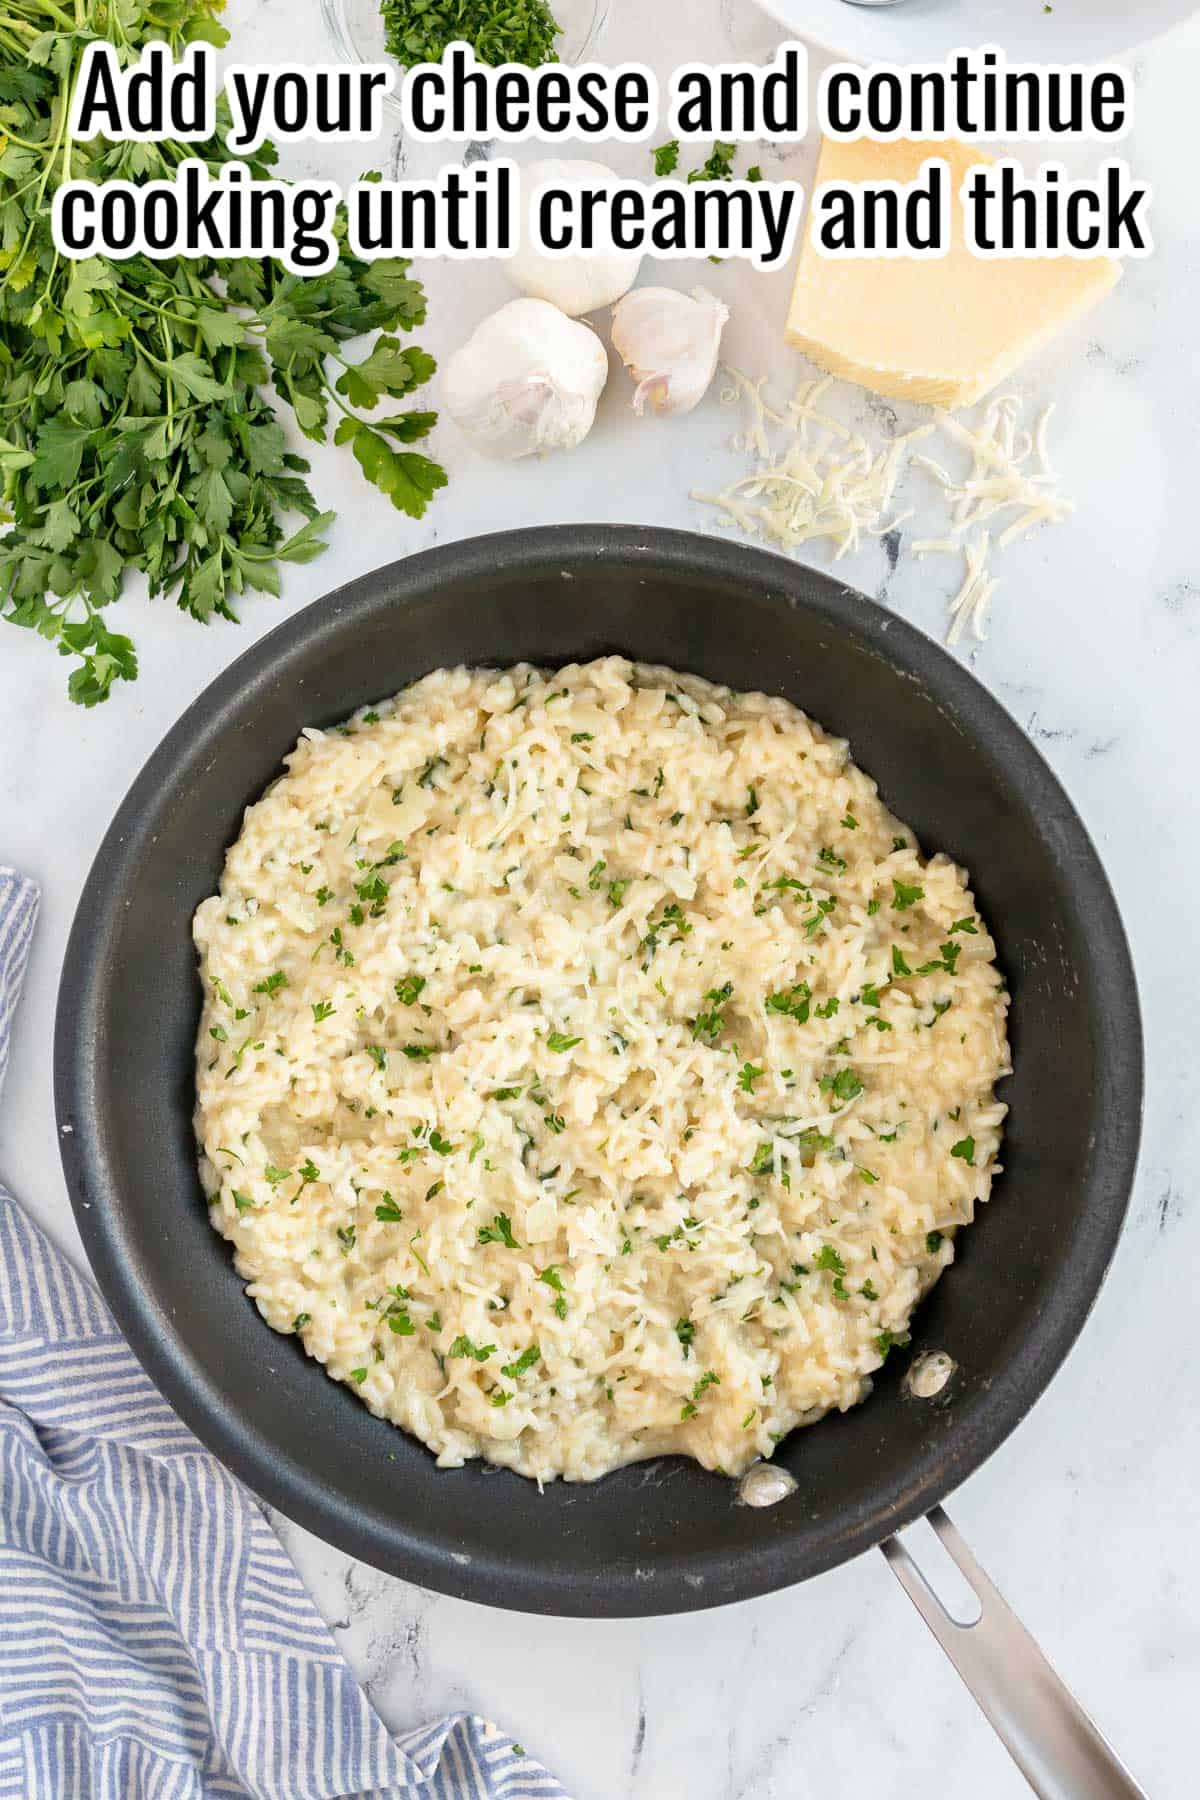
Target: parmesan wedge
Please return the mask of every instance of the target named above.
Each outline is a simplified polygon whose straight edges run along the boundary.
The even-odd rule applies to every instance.
[[[1067,325],[1111,290],[1121,270],[1113,258],[978,258],[966,247],[958,189],[970,166],[993,161],[977,148],[952,141],[842,142],[823,141],[816,182],[914,181],[928,158],[943,157],[950,165],[952,231],[949,249],[944,257],[919,259],[890,257],[831,258],[817,253],[809,233],[803,244],[787,327],[787,339],[824,370],[890,397],[957,409],[977,402]]]

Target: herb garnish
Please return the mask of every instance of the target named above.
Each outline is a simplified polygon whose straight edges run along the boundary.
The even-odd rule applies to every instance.
[[[707,1038],[710,1043],[714,1043],[724,1026],[724,1007],[733,995],[732,982],[727,982],[721,987],[708,990],[704,998],[711,1003],[711,1009],[698,1015],[693,1023],[693,1039]]]
[[[893,879],[893,909],[900,911],[908,910],[924,897],[924,889],[919,886],[906,885],[897,879]]]
[[[521,1247],[517,1242],[512,1232],[511,1221],[508,1215],[500,1213],[494,1216],[492,1226],[483,1226],[478,1229],[478,1243],[482,1246],[491,1243],[501,1243],[511,1249],[517,1249]]]
[[[510,1380],[517,1380],[540,1360],[540,1347],[535,1343],[529,1346],[515,1361],[502,1366],[501,1373]]]

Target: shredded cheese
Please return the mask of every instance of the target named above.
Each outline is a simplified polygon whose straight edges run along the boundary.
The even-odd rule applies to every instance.
[[[928,422],[879,445],[821,406],[834,378],[803,381],[784,409],[767,399],[764,382],[730,366],[723,404],[746,403],[747,425],[734,439],[734,448],[752,459],[752,470],[718,492],[693,490],[692,499],[722,511],[738,529],[793,554],[807,544],[827,543],[835,561],[860,548],[865,537],[883,537],[916,516],[916,507],[892,511],[896,490],[914,469],[930,477],[940,504],[939,530],[912,543],[914,555],[959,555],[964,569],[961,585],[949,604],[948,642],[955,645],[968,627],[978,641],[984,638],[989,604],[998,584],[988,562],[1039,524],[1061,524],[1074,512],[1074,504],[1062,496],[1047,450],[1047,430],[1053,407],[1044,408],[1031,431],[1020,423],[1021,401],[1010,393],[990,401],[974,425],[939,409]],[[945,459],[965,450],[970,463],[957,475],[947,468]],[[939,456],[917,452],[916,444],[940,436]],[[773,445],[771,430],[787,434],[780,448]]]

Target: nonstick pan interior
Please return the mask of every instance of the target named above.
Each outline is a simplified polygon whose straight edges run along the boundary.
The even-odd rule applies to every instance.
[[[1085,1319],[1117,1240],[1135,1162],[1141,1105],[1141,1040],[1133,975],[1119,919],[1098,860],[1071,806],[1034,748],[972,677],[927,638],[828,578],[763,553],[674,532],[581,527],[516,532],[431,551],[364,578],[294,618],[244,656],[182,718],[135,784],[100,851],[75,923],[60,996],[55,1077],[64,1159],[82,1236],[108,1299],[143,1362],[188,1424],[262,1497],[351,1553],[421,1584],[492,1604],[556,1613],[638,1615],[714,1606],[798,1581],[858,1553],[944,1498],[1016,1425],[1055,1371]],[[535,1485],[480,1465],[440,1472],[424,1448],[380,1420],[259,1319],[205,1214],[192,1143],[192,1055],[200,999],[190,932],[192,910],[215,886],[245,805],[262,793],[305,724],[330,724],[442,664],[581,661],[614,650],[734,685],[782,693],[840,735],[928,851],[943,849],[968,867],[1012,989],[1014,1074],[1001,1091],[1011,1108],[1002,1176],[954,1265],[916,1317],[912,1351],[891,1356],[868,1403],[789,1437],[777,1456],[800,1483],[792,1500],[764,1512],[735,1505],[733,1484],[678,1458],[633,1466],[591,1486]],[[939,1403],[904,1399],[900,1381],[913,1354],[946,1349],[961,1372]]]

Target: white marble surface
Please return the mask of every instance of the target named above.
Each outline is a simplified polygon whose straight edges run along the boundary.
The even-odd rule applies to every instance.
[[[1072,523],[1009,554],[990,640],[971,655],[978,674],[1033,734],[1077,802],[1105,857],[1131,933],[1145,1003],[1150,1079],[1144,1162],[1116,1267],[1080,1344],[1028,1422],[952,1502],[952,1511],[988,1568],[1156,1798],[1194,1794],[1195,1701],[1200,1681],[1200,1570],[1194,1537],[1200,1434],[1194,1392],[1200,1219],[1190,1202],[1200,1148],[1196,1039],[1197,813],[1195,734],[1200,663],[1199,438],[1200,261],[1194,152],[1200,21],[1137,58],[1139,123],[1125,153],[1155,185],[1156,257],[1131,271],[1111,301],[1024,374],[1022,391],[1058,401],[1056,455],[1080,510]],[[804,1587],[714,1614],[626,1623],[535,1621],[428,1594],[366,1568],[284,1524],[285,1536],[346,1652],[387,1721],[400,1727],[460,1706],[503,1720],[559,1773],[578,1800],[781,1800],[794,1797],[1018,1796],[1024,1786],[876,1554]],[[251,600],[242,626],[201,629],[132,593],[114,613],[138,638],[144,672],[137,685],[90,715],[66,704],[63,667],[41,644],[0,626],[0,855],[41,879],[46,899],[0,1122],[0,1169],[67,1251],[81,1254],[57,1161],[49,1075],[56,982],[69,924],[93,851],[133,774],[186,704],[255,636],[348,577],[433,542],[515,524],[583,519],[706,525],[686,492],[732,466],[729,420],[713,402],[689,424],[630,426],[616,376],[593,439],[571,459],[500,470],[473,459],[445,425],[436,442],[454,480],[421,526],[399,518],[337,451],[316,457],[316,489],[341,514],[328,556],[287,576],[284,600]],[[664,74],[679,58],[768,54],[779,30],[747,0],[616,0],[605,55],[649,55]],[[778,345],[787,285],[729,264],[696,272],[735,304],[729,352],[754,371],[792,367]],[[951,569],[901,557],[893,575],[876,545],[841,566],[847,577],[929,631],[940,632]],[[506,289],[496,267],[429,267],[429,349],[444,354]],[[319,19],[281,0],[236,0],[230,10],[241,58],[324,55]],[[320,163],[348,178],[367,160],[358,150]]]

